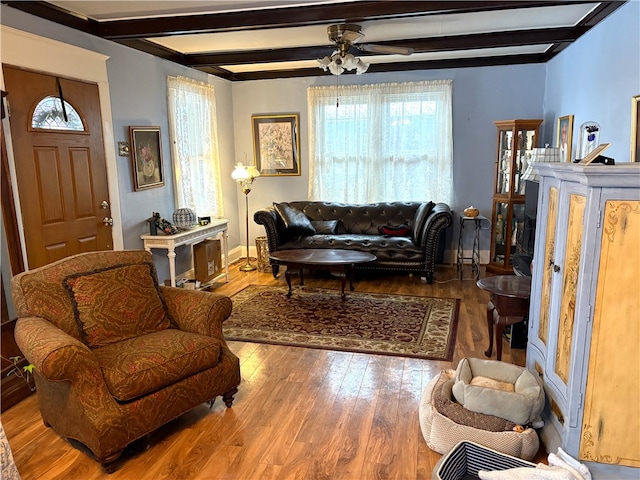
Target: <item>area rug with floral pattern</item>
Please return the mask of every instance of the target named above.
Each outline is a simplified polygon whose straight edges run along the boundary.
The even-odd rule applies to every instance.
[[[347,292],[346,301],[342,301],[338,290],[309,287],[295,287],[290,298],[285,297],[288,289],[284,287],[250,285],[232,297],[233,309],[231,316],[222,324],[226,340],[233,340],[377,354],[393,355],[447,361],[452,360],[458,319],[459,299],[426,297],[356,292]]]

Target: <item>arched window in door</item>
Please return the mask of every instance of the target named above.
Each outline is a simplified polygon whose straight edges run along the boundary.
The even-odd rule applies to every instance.
[[[32,116],[31,125],[31,129],[55,130],[78,131],[82,132],[86,131],[85,126],[79,113],[72,105],[65,100],[64,103],[64,111],[60,98],[52,96],[47,96],[40,101],[35,108]]]

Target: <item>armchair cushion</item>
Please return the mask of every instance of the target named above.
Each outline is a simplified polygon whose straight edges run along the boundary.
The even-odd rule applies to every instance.
[[[128,401],[163,388],[194,374],[217,365],[220,358],[220,343],[217,339],[174,329],[167,329],[160,331],[128,339],[118,343],[108,345],[93,351],[101,367],[109,391],[118,401]]]
[[[94,272],[74,274],[65,279],[64,283],[73,303],[75,319],[79,329],[89,348],[97,348],[138,336],[170,328],[170,322],[165,306],[159,294],[157,283],[153,275],[151,266],[145,263],[118,265]]]
[[[281,203],[277,203],[273,206],[282,220],[287,230],[288,230],[297,235],[312,235],[316,233],[316,230],[307,216],[301,211],[294,208],[287,204]]]

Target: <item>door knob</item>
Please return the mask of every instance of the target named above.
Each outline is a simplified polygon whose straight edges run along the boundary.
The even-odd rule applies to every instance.
[[[556,273],[560,271],[560,267],[559,265],[555,265],[554,263],[553,269],[555,273],[556,271]]]
[[[109,217],[104,217],[102,221],[105,226],[113,226],[113,219]]]
[[[104,209],[108,209],[109,207],[109,203],[105,200],[103,200],[100,205],[101,208]]]

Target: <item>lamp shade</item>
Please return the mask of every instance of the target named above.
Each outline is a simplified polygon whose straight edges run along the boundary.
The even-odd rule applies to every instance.
[[[250,178],[250,174],[247,167],[240,163],[238,163],[235,167],[231,175],[232,179],[233,179],[238,182],[249,179]]]
[[[249,173],[249,178],[252,179],[256,178],[260,176],[260,174],[258,170],[255,166],[252,165],[247,167],[248,175]]]

